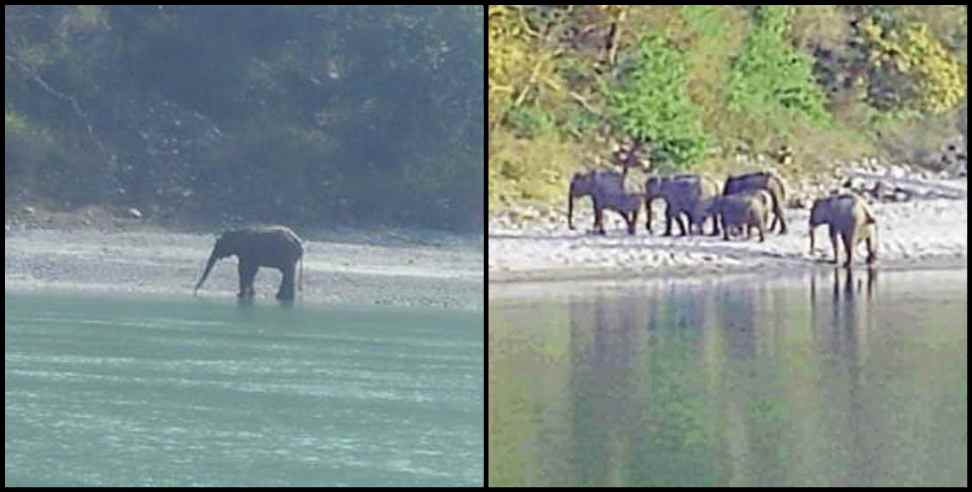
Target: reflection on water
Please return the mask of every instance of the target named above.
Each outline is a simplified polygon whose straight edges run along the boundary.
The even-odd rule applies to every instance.
[[[966,271],[907,272],[849,271],[841,269],[792,278],[731,277],[727,279],[659,282],[624,287],[575,285],[565,289],[549,288],[549,297],[517,302],[491,302],[489,317],[489,484],[674,485],[963,485],[967,483]]]

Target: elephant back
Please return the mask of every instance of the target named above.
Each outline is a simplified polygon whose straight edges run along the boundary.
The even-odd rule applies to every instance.
[[[769,180],[769,174],[765,172],[755,172],[745,174],[732,176],[728,177],[724,185],[722,194],[727,196],[730,195],[758,189],[765,189]]]
[[[760,171],[734,176],[730,176],[726,181],[723,188],[723,195],[729,195],[737,193],[759,189],[765,189],[769,191],[777,198],[783,200],[786,193],[785,184],[781,177],[775,173],[764,171]]]
[[[615,171],[607,170],[597,170],[592,172],[595,185],[598,189],[608,192],[624,192],[624,177],[622,174]]]
[[[278,225],[269,225],[267,226],[254,226],[244,229],[244,233],[252,239],[251,244],[262,252],[275,251],[282,253],[292,259],[302,258],[303,252],[302,240],[289,227]]]
[[[687,210],[695,207],[699,200],[704,199],[709,191],[706,183],[699,175],[677,175],[668,182],[665,192],[666,197],[671,205],[678,209],[683,209]]]
[[[624,191],[624,178],[622,174],[615,171],[607,170],[593,170],[586,173],[580,172],[576,173],[572,179],[571,184],[572,193],[578,196],[590,194],[612,194]]]

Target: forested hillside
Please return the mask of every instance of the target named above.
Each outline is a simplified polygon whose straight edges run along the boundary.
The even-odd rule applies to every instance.
[[[822,174],[850,159],[871,156],[939,171],[944,165],[941,148],[956,150],[955,137],[966,132],[967,6],[595,6],[490,6],[488,11],[489,195],[491,212],[522,201],[563,201],[570,173],[581,168],[633,165],[655,172],[687,171],[722,174],[773,161],[782,175]]]
[[[137,208],[148,219],[170,224],[227,224],[243,222],[278,222],[296,225],[385,225],[481,231],[484,202],[484,9],[480,6],[317,6],[5,6],[5,208],[41,206],[64,211],[92,205],[118,209]]]

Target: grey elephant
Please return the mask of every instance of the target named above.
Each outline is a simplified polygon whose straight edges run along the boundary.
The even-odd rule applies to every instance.
[[[725,202],[722,195],[717,196],[705,199],[699,202],[692,214],[696,222],[701,222],[709,218],[713,220],[713,236],[719,235],[720,231],[719,224],[721,216],[721,204]],[[768,222],[768,213],[772,208],[772,197],[770,193],[765,190],[752,190],[730,195],[733,196],[740,196],[747,199],[755,199],[759,204],[762,214],[762,221],[764,225]],[[738,219],[731,227],[738,231],[740,225]]]
[[[770,225],[771,232],[778,223],[780,226],[779,233],[783,235],[786,231],[786,224],[783,212],[783,205],[786,199],[786,187],[782,179],[776,173],[761,171],[735,176],[730,176],[725,183],[723,189],[723,195],[731,195],[737,193],[762,189],[768,191],[772,198],[772,205],[771,209],[774,215],[773,221]]]
[[[268,267],[280,270],[283,276],[276,298],[282,300],[292,300],[294,296],[295,275],[297,262],[301,260],[301,272],[302,268],[303,245],[299,237],[290,229],[284,226],[254,226],[224,232],[217,241],[208,260],[202,276],[195,287],[194,295],[206,280],[216,261],[222,258],[234,255],[238,256],[239,289],[238,298],[252,298],[255,294],[253,286],[255,276],[259,267]]]
[[[809,220],[810,250],[811,255],[814,249],[814,231],[817,226],[827,224],[834,255],[833,263],[838,263],[838,247],[837,238],[839,235],[842,240],[846,254],[845,268],[851,265],[855,248],[862,241],[866,242],[868,254],[867,263],[872,264],[877,260],[877,224],[874,216],[870,209],[862,198],[853,194],[845,193],[826,197],[815,200],[812,206]]]
[[[662,198],[666,201],[666,225],[665,236],[670,236],[673,220],[677,223],[682,235],[686,235],[686,228],[682,218],[683,213],[688,219],[688,232],[691,234],[696,225],[701,232],[705,214],[699,214],[701,204],[706,200],[717,195],[719,190],[717,183],[710,178],[692,174],[680,174],[671,176],[650,176],[645,182],[646,229],[651,232],[652,216],[652,203],[655,199]]]
[[[600,234],[605,234],[603,223],[603,210],[612,210],[620,214],[625,220],[629,234],[635,234],[635,227],[640,209],[643,194],[627,192],[624,188],[622,174],[612,171],[595,170],[587,173],[575,173],[570,182],[568,200],[568,225],[570,229],[574,229],[572,217],[574,197],[591,196],[594,208],[594,231]]]
[[[730,240],[730,230],[744,228],[748,239],[751,238],[752,228],[756,228],[759,233],[759,241],[763,242],[765,238],[765,231],[768,218],[768,213],[772,199],[768,191],[762,190],[753,191],[715,197],[708,202],[706,213],[717,216],[722,224],[723,240]]]

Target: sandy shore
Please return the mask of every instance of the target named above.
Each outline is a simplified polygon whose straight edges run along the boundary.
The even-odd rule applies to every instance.
[[[216,236],[157,232],[102,232],[91,230],[15,229],[5,234],[5,290],[70,289],[97,291],[191,296]],[[347,241],[329,238],[326,242],[305,240],[304,277],[301,303],[386,305],[474,310],[482,310],[484,296],[483,251],[474,241],[459,239],[435,245],[418,245],[400,241],[362,243],[358,237]],[[234,298],[238,280],[235,257],[220,261],[198,295],[203,298]],[[261,269],[256,280],[257,302],[272,302],[281,277],[277,270]]]
[[[782,236],[771,232],[763,243],[737,238],[730,241],[708,236],[663,237],[664,223],[660,213],[665,206],[657,204],[652,233],[646,232],[642,217],[636,236],[629,236],[620,217],[610,211],[605,214],[606,236],[591,235],[593,216],[589,199],[584,199],[575,204],[575,230],[567,229],[566,210],[518,210],[515,220],[506,215],[490,218],[488,268],[490,283],[670,276],[748,272],[782,272],[830,266],[832,255],[826,226],[816,229],[816,250],[810,255],[808,231],[809,209],[786,209],[788,232]],[[967,259],[967,180],[963,178],[923,181],[908,180],[917,190],[930,189],[926,199],[920,197],[901,203],[873,203],[871,207],[879,222],[879,268],[965,266]],[[864,268],[864,248],[862,244],[854,265]]]

